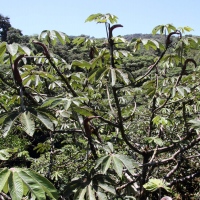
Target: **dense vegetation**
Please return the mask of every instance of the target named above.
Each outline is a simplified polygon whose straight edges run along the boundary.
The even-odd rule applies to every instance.
[[[182,36],[182,33],[192,31],[190,27],[176,28],[170,24],[157,26],[153,29],[152,34],[146,35],[139,34],[113,37],[114,28],[123,28],[120,24],[110,25],[117,22],[117,16],[109,14],[96,14],[88,17],[86,21],[95,21],[106,24],[107,38],[103,39],[97,39],[82,35],[78,37],[69,37],[64,33],[57,31],[44,31],[38,36],[24,36],[20,30],[12,27],[8,19],[0,15],[0,35],[1,39],[0,48],[0,146],[0,198],[17,200],[24,199],[113,199],[160,199],[164,196],[170,196],[174,199],[195,199],[199,198],[200,174],[199,165],[200,149],[199,145],[200,137],[199,133],[200,123],[199,116],[200,76],[200,62],[199,51],[200,39],[191,35]]]

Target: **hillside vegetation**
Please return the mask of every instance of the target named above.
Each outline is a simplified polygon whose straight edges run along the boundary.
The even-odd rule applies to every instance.
[[[0,199],[17,200],[26,199],[37,200],[53,199],[96,200],[118,199],[151,200],[160,199],[165,196],[178,200],[191,199],[195,200],[199,198],[200,178],[200,114],[200,58],[199,53],[200,37],[189,35],[182,36],[184,32],[189,32],[193,29],[187,26],[177,28],[170,24],[156,26],[150,34],[137,34],[121,36],[115,36],[115,28],[122,28],[121,24],[116,24],[118,18],[110,13],[104,14],[98,13],[87,18],[86,22],[93,22],[105,23],[107,38],[96,39],[83,35],[76,37],[54,30],[45,30],[40,35],[24,36],[20,30],[12,27],[8,19],[0,15],[1,40],[0,45],[0,193]]]

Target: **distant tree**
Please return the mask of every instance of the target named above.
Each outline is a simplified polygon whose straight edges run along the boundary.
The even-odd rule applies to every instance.
[[[0,14],[0,38],[2,41],[6,41],[7,37],[7,32],[8,30],[11,26],[10,22],[10,18],[8,17],[4,17],[4,16]]]
[[[10,44],[15,42],[16,43],[20,43],[23,35],[21,31],[22,30],[17,29],[13,27],[10,27],[7,32],[7,42]]]

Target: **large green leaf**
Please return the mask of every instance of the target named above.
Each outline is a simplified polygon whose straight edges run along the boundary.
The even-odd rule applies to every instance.
[[[102,165],[103,160],[109,156],[106,156],[108,155],[104,156],[100,158],[97,159],[95,167],[96,169],[101,163]]]
[[[10,177],[10,171],[6,168],[2,168],[4,169],[0,169],[0,192],[1,192],[5,185],[8,181],[9,175]]]
[[[113,186],[106,184],[108,183],[101,183],[103,182],[99,183],[98,182],[98,186],[106,191],[107,191],[113,194],[116,194],[115,189]]]
[[[3,122],[2,128],[1,131],[4,137],[6,137],[12,126],[15,120],[16,120],[20,113],[15,111],[11,113],[12,114],[7,115]]]
[[[111,161],[111,156],[107,156],[102,162],[101,167],[102,165],[102,172],[104,175],[107,171],[110,165]]]
[[[102,68],[101,68],[96,71],[95,78],[97,81],[102,78],[102,77],[109,69],[105,67],[104,67]]]
[[[32,193],[36,196],[38,200],[46,200],[45,193],[41,184],[40,185],[36,179],[35,181],[35,177],[30,176],[27,172],[27,170],[19,170],[18,173],[24,184],[28,187],[31,192]]]
[[[131,174],[134,174],[135,171],[134,168],[139,166],[138,165],[133,159],[131,159],[128,157],[124,155],[122,155],[116,154],[115,157],[119,159],[120,161],[121,159],[121,161],[125,166]]]
[[[18,44],[14,43],[12,44],[7,44],[6,46],[9,53],[13,56],[17,53],[18,49]]]
[[[20,116],[20,122],[21,120],[23,130],[28,134],[28,135],[33,136],[35,129],[35,123],[32,116],[31,115],[29,111],[27,111],[23,112]]]
[[[59,99],[55,97],[51,97],[49,98],[48,98],[44,100],[42,105],[41,106],[41,107],[45,107],[51,105],[51,103]]]
[[[113,166],[116,172],[121,179],[122,177],[122,175],[123,165],[121,161],[122,160],[119,160],[114,154],[112,157],[113,162]]]
[[[55,33],[57,37],[64,46],[66,42],[65,41],[65,34],[61,32],[57,31],[54,30]]]
[[[9,177],[8,183],[9,187],[9,191],[11,196],[13,200],[21,200],[23,195],[23,183],[17,172],[16,173],[14,168],[12,168],[10,169],[11,173]]]
[[[160,188],[164,188],[167,192],[172,192],[170,188],[168,187],[167,186],[167,182],[166,184],[163,180],[157,179],[150,179],[148,183],[144,184],[143,186],[145,189],[150,191],[153,192]]]
[[[83,61],[74,60],[72,63],[72,66],[80,66],[78,67],[89,69],[93,67],[89,62]]]
[[[42,176],[38,173],[30,169],[23,169],[22,171],[26,173],[26,174],[30,176],[38,182],[39,185],[40,183],[40,187],[44,188],[43,189],[49,196],[50,197],[54,199],[57,199],[58,197],[57,191],[51,182],[47,179]]]
[[[107,142],[107,145],[111,151],[112,153],[114,149],[113,148],[113,144],[111,142]]]
[[[78,114],[84,115],[90,117],[90,116],[94,116],[94,114],[93,114],[91,110],[91,112],[86,109],[81,107],[82,108],[73,108],[74,111],[80,113]]]
[[[127,73],[125,73],[121,70],[120,69],[116,69],[117,74],[118,78],[120,78],[125,84],[129,84],[130,81]]]
[[[86,23],[88,21],[92,21],[96,19],[98,17],[103,15],[100,13],[96,14],[93,14],[88,17],[85,21]]]
[[[184,97],[185,95],[185,91],[183,87],[179,86],[178,85],[177,89],[180,94]]]
[[[20,45],[18,45],[18,51],[22,53],[20,54],[25,54],[29,56],[30,56],[31,52],[31,51],[28,47]]]

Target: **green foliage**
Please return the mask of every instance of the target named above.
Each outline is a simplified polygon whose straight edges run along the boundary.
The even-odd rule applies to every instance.
[[[54,199],[58,198],[56,190],[53,185],[53,184],[39,174],[29,169],[13,168],[10,169],[4,168],[0,170],[0,191],[2,191],[6,193],[10,192],[11,198],[15,200],[21,200],[23,196],[31,196],[36,198],[39,200],[44,200],[46,199],[45,192],[50,198]]]
[[[88,17],[85,21],[85,22],[89,21],[93,21],[93,20],[99,23],[103,23],[107,22],[108,19],[112,24],[116,22],[117,24],[117,21],[118,17],[109,13],[105,14],[106,15],[99,13],[97,14],[93,14]]]
[[[164,180],[156,179],[150,179],[149,182],[144,185],[144,189],[145,188],[148,190],[153,192],[154,191],[160,188],[164,188],[166,191],[171,192],[171,189],[165,185],[167,185],[168,184],[163,181]]]
[[[0,167],[8,166],[0,171],[0,198],[6,195],[13,199],[20,199],[24,198],[33,199],[58,199],[58,193],[62,198],[73,199],[147,199],[155,199],[158,192],[174,197],[184,193],[187,198],[192,196],[186,191],[193,190],[194,195],[198,195],[199,181],[199,126],[200,97],[199,76],[199,50],[200,38],[190,35],[179,38],[169,34],[178,29],[182,33],[193,30],[187,26],[177,28],[170,24],[157,26],[152,30],[153,35],[145,35],[137,34],[124,37],[111,35],[106,39],[94,39],[88,36],[68,37],[64,32],[44,30],[40,35],[24,37],[18,29],[11,28],[8,37],[10,41],[0,43],[0,147]],[[106,27],[111,31],[115,28],[123,26],[114,24],[111,28],[109,23],[116,23],[118,18],[114,15],[97,13],[89,16],[86,21],[95,21],[99,23],[106,23]],[[22,84],[15,83],[12,77],[21,76]],[[16,58],[24,53],[26,56],[16,65]],[[195,58],[197,66],[194,70],[193,61],[187,58]],[[14,62],[17,70],[12,70]],[[32,44],[32,40],[39,41]]]

